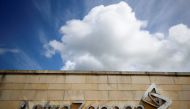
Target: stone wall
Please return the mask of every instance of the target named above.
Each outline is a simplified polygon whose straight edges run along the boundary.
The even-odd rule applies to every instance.
[[[68,104],[76,100],[80,100],[85,102],[85,107],[90,104],[95,105],[108,105],[110,106],[115,105],[119,106],[128,105],[137,106],[140,102],[142,97],[147,89],[151,83],[155,83],[160,92],[160,94],[169,98],[173,101],[169,109],[190,109],[190,75],[184,73],[181,75],[176,75],[176,73],[162,73],[126,72],[128,73],[122,72],[76,72],[78,71],[73,72],[43,71],[38,72],[32,71],[0,71],[0,109],[18,109],[21,101],[26,99],[29,103],[30,109],[32,109],[32,106],[36,104],[44,104],[48,102],[53,105],[59,105]]]

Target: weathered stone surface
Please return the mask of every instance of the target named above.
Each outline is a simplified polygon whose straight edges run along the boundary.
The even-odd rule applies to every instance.
[[[183,91],[184,90],[190,90],[190,85],[181,85]]]
[[[118,76],[118,83],[132,83],[132,81],[131,76]]]
[[[29,76],[21,75],[2,75],[1,78],[0,82],[3,83],[22,83],[26,82],[27,79],[25,78]]]
[[[47,98],[48,94],[48,91],[46,90],[39,90],[35,92],[35,98],[34,96],[33,100],[41,100],[43,101],[47,100],[48,96]]]
[[[71,90],[72,86],[72,84],[55,84],[49,83],[48,85],[48,89],[51,90]]]
[[[190,84],[190,77],[175,77],[174,79],[176,84]]]
[[[118,75],[108,75],[108,83],[118,83]]]
[[[107,75],[86,75],[86,82],[87,84],[94,83],[107,83]]]
[[[173,101],[172,104],[169,109],[190,109],[190,105],[189,101]]]
[[[107,105],[112,106],[114,105],[123,106],[127,104],[135,106],[138,105],[142,96],[151,83],[155,83],[162,96],[165,96],[172,100],[172,106],[168,109],[190,109],[190,76],[186,75],[181,75],[174,73],[171,74],[167,73],[161,73],[151,74],[151,72],[145,73],[147,72],[139,73],[137,72],[134,74],[127,72],[117,72],[121,74],[117,74],[116,72],[100,72],[104,74],[102,74],[95,72],[90,72],[90,74],[86,74],[87,72],[83,74],[78,74],[68,71],[70,74],[63,73],[63,74],[56,73],[56,74],[47,73],[37,74],[33,73],[25,74],[17,74],[1,75],[0,86],[0,109],[12,109],[16,107],[21,100],[30,100],[29,105],[40,104],[44,104],[48,101],[53,105],[59,105],[68,104],[72,102],[77,100],[81,100],[86,102],[85,107],[91,104],[96,105]]]
[[[85,96],[84,97],[84,92],[80,90],[65,90],[64,96],[64,100],[72,100],[70,101],[75,100],[84,100]]]
[[[40,83],[38,84],[25,84],[24,90],[25,89],[29,89],[40,90],[38,89],[47,90],[48,88],[48,84],[46,83],[42,83],[44,84]]]
[[[85,100],[108,100],[108,91],[85,91]]]
[[[58,75],[57,74],[55,83],[65,83],[65,75]]]
[[[0,89],[11,89],[9,90],[18,89],[24,89],[25,85],[26,84],[18,83],[4,83],[0,85]]]
[[[160,91],[160,94],[163,96],[169,97],[171,100],[179,100],[179,92],[177,91]]]
[[[133,92],[131,91],[109,91],[109,100],[133,100],[134,96]]]
[[[98,85],[96,84],[71,84],[72,86],[71,90],[97,90],[98,89]]]
[[[117,90],[117,84],[98,84],[98,90]]]
[[[180,91],[179,94],[179,100],[190,100],[190,91]]]
[[[157,85],[159,89],[159,90],[170,91],[178,91],[183,90],[182,87],[182,85],[174,85],[170,84],[172,85]]]
[[[85,75],[66,75],[65,82],[66,83],[85,83],[86,77]]]
[[[145,91],[148,87],[150,85],[142,84],[118,84],[118,90],[132,90],[130,91],[140,90],[141,92],[141,90]]]
[[[0,101],[0,109],[18,109],[20,102],[21,101]]]
[[[22,100],[34,100],[36,95],[36,91],[34,90],[22,90],[20,95],[22,98]]]
[[[46,83],[46,80],[42,82],[40,80],[40,78],[43,76],[39,75],[41,76],[33,75],[30,75],[26,76],[26,81],[24,82],[28,83]],[[44,76],[44,78],[45,78],[45,77]]]
[[[49,90],[48,93],[47,97],[48,95],[48,100],[51,100],[49,101],[54,100],[64,100],[64,91],[57,90],[59,91],[55,90]]]
[[[96,83],[107,83],[108,81],[108,77],[105,75],[98,75],[98,82]]]
[[[133,91],[134,98],[132,99],[135,100],[141,100],[142,96],[142,94],[143,96],[145,92],[143,91]]]
[[[172,77],[158,76],[150,76],[150,79],[151,83],[160,84],[174,84],[174,78]]]
[[[86,75],[86,83],[89,83],[87,84],[92,83],[98,83],[99,79],[97,75]]]
[[[20,100],[21,99],[20,94],[21,96],[21,92],[17,90],[1,90],[0,93],[0,100],[11,100],[9,101],[14,100]]]
[[[132,84],[150,84],[150,81],[149,76],[131,76],[132,80]]]

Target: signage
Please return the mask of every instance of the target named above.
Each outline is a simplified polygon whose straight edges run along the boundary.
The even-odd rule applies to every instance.
[[[90,109],[144,109],[143,105],[132,106],[130,105],[126,105],[122,107],[118,106],[114,106],[102,105],[90,105],[86,107],[84,107],[85,103],[86,102],[80,101],[75,101],[70,104],[60,105],[50,105],[49,103],[43,104],[45,105],[39,104],[33,105],[32,109],[83,109],[81,108]],[[28,101],[22,101],[20,105],[20,108],[18,109],[29,109],[29,105]]]
[[[149,88],[147,90],[143,96],[141,100],[144,102],[144,103],[156,108],[157,109],[167,109],[171,104],[172,103],[171,100],[166,97],[162,96],[156,87],[156,86],[155,84],[151,84]]]
[[[89,109],[146,109],[146,107],[147,105],[156,109],[166,109],[170,106],[172,102],[167,97],[161,96],[155,84],[151,84],[150,86],[142,97],[141,100],[142,104],[141,102],[140,105],[134,106],[129,105],[125,105],[122,107],[115,105],[111,106],[107,105],[91,105],[84,107],[85,103],[84,101],[75,101],[70,104],[60,105],[50,105],[50,103],[48,102],[43,105],[41,104],[36,104],[32,106],[32,109],[84,109],[82,108]],[[20,105],[19,109],[29,109],[29,102],[25,100],[21,102]]]

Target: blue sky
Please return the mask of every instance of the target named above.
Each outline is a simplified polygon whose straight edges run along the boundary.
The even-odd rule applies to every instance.
[[[112,4],[119,4],[121,0],[53,0],[1,0],[0,3],[0,69],[14,69],[55,70],[66,69],[71,70],[75,69],[84,70],[128,70],[127,67],[130,70],[153,70],[151,69],[159,70],[165,64],[157,64],[157,59],[153,59],[150,61],[143,62],[140,60],[136,61],[139,56],[135,57],[133,55],[134,60],[130,61],[127,65],[123,64],[119,66],[124,66],[119,69],[104,65],[104,64],[113,62],[124,63],[119,61],[102,60],[103,55],[100,56],[95,54],[88,49],[96,48],[96,44],[91,48],[86,49],[82,48],[77,48],[78,52],[73,48],[70,46],[65,47],[70,50],[63,51],[55,47],[50,44],[51,41],[56,41],[55,43],[64,45],[68,43],[67,40],[64,43],[64,37],[73,33],[60,29],[64,26],[69,29],[69,24],[65,22],[71,21],[72,23],[72,19],[77,19],[83,22],[84,17],[88,15],[89,11],[93,8],[100,5],[104,5],[106,7]],[[148,31],[153,38],[155,33],[162,33],[166,39],[169,35],[169,29],[176,25],[181,24],[186,26],[188,32],[190,25],[190,13],[189,8],[190,0],[153,0],[149,1],[145,0],[127,0],[123,2],[125,2],[132,10],[135,14],[135,18],[139,21],[146,22],[146,26],[142,29]],[[168,58],[171,54],[177,54],[173,57],[178,57],[182,55],[189,55],[188,47],[190,45],[179,46],[175,47],[167,54]],[[172,67],[180,67],[175,70],[183,71],[183,69],[188,72],[190,63],[182,61],[190,59],[188,56],[185,56],[183,60],[179,61],[180,65],[174,65],[160,70],[172,70]],[[93,60],[93,62],[79,61],[75,58],[86,57]],[[47,57],[47,49],[54,53]],[[73,55],[67,54],[68,52],[78,53],[82,55]],[[124,60],[124,58],[129,58],[128,54],[127,52],[123,59],[119,57],[119,59]],[[185,48],[185,46],[188,46],[187,48],[181,51],[180,47]],[[120,55],[116,54],[110,56],[120,57]],[[82,66],[77,64],[86,64],[86,66]],[[168,64],[174,62],[168,60]],[[143,56],[150,56],[142,53]],[[70,65],[75,65],[75,67],[70,67]],[[100,49],[94,49],[100,52]],[[65,67],[67,63],[69,67]],[[190,37],[188,33],[186,36]],[[150,64],[154,65],[156,66],[150,66]],[[80,43],[79,47],[82,47]],[[105,54],[109,54],[106,51]],[[156,55],[157,51],[156,53],[151,55]],[[144,65],[148,65],[145,68]],[[185,68],[181,67],[181,66],[185,66]],[[96,26],[98,29],[99,25]],[[86,52],[81,52],[84,50]],[[125,67],[127,69],[122,69]],[[177,49],[173,51],[173,49]],[[95,62],[99,64],[95,64]],[[162,56],[166,57],[165,55]],[[113,66],[117,67],[116,65]]]

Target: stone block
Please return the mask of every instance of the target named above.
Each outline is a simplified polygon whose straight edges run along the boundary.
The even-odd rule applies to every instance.
[[[47,98],[47,90],[23,90],[20,95],[22,98],[22,100],[45,100],[46,102]]]
[[[125,101],[127,100],[123,100],[121,101],[117,101],[118,103],[117,104],[123,107],[123,106],[128,105],[130,105],[134,107],[135,106],[139,105],[139,100],[129,100]],[[122,108],[121,107],[121,109],[122,109]]]
[[[65,83],[65,75],[58,75],[57,74],[55,83]]]
[[[175,84],[190,84],[190,77],[175,77],[174,80],[175,80]]]
[[[98,90],[117,90],[117,84],[112,84],[109,83],[105,84],[98,84]]]
[[[57,75],[39,75],[40,80],[39,81],[38,83],[56,83],[60,82],[58,80],[57,78]],[[63,81],[64,83],[64,79],[63,77]],[[57,81],[58,81],[58,82],[57,82]]]
[[[109,100],[133,100],[134,96],[132,91],[109,91]]]
[[[172,100],[179,100],[179,92],[177,91],[160,91],[160,94],[163,96],[167,97]]]
[[[40,76],[36,75],[27,75],[25,83],[42,83],[40,80]]]
[[[119,76],[117,75],[108,75],[108,83],[118,83],[118,80]]]
[[[22,90],[20,95],[22,98],[22,100],[35,100],[36,92],[35,90]]]
[[[65,83],[85,83],[86,78],[85,75],[66,75],[66,78]]]
[[[92,83],[107,83],[107,75],[86,75],[86,82],[87,84]]]
[[[190,91],[180,91],[179,94],[179,99],[182,100],[189,100],[190,102]]]
[[[25,83],[26,81],[26,76],[24,75],[3,75],[1,81],[1,83]]]
[[[189,101],[187,102],[182,102],[180,105],[180,109],[190,109],[190,106]],[[179,108],[178,107],[178,109],[179,109]]]
[[[169,109],[190,109],[190,105],[189,101],[173,101],[172,104]]]
[[[96,84],[72,84],[72,90],[97,90],[98,85]]]
[[[50,90],[54,89],[59,90],[63,90],[61,89],[66,90],[70,90],[72,88],[72,84],[60,84],[52,83],[54,84],[50,83],[48,85],[48,89]]]
[[[132,84],[150,84],[149,76],[131,76],[132,80]]]
[[[168,77],[164,76],[150,76],[150,79],[151,83],[160,84],[174,84],[174,78],[171,76]]]
[[[38,82],[43,83],[64,83],[65,81],[65,76],[63,75],[39,75],[40,81]]]
[[[37,90],[42,89],[43,90],[48,89],[48,84],[46,83],[33,83],[31,84],[25,84],[24,90],[25,89],[32,89]]]
[[[132,83],[132,81],[131,76],[127,75],[121,75],[119,76],[118,77],[118,83]]]
[[[132,90],[130,91],[134,90],[135,91],[136,90],[145,91],[148,87],[150,85],[140,84],[118,84],[118,90]]]
[[[52,101],[53,100],[64,100],[64,91],[50,90],[48,90],[48,100]]]
[[[78,90],[65,90],[64,96],[64,100],[84,100],[84,91]]]
[[[190,85],[182,85],[181,88],[182,86],[182,90],[190,90]]]
[[[87,84],[92,83],[98,83],[99,78],[98,77],[97,75],[86,75],[86,83],[89,83]]]
[[[18,109],[20,102],[21,101],[0,101],[0,109]]]
[[[47,101],[48,96],[47,98],[48,92],[47,90],[40,90],[36,91],[36,92],[34,100],[38,100]]]
[[[182,109],[180,107],[181,101],[172,101],[172,103],[170,107],[168,108],[171,109]]]
[[[98,75],[98,82],[96,83],[107,83],[108,82],[108,78],[107,75]]]
[[[9,101],[14,100],[20,100],[21,99],[20,94],[22,93],[18,90],[1,90],[0,93],[0,100],[11,100]]]
[[[172,85],[158,85],[159,90],[168,91],[178,91],[182,90],[182,86],[180,85],[174,85],[170,84]]]
[[[85,100],[108,100],[108,91],[85,91]]]
[[[145,92],[143,91],[133,91],[134,97],[133,101],[134,100],[141,100],[141,99]]]
[[[4,89],[5,91],[5,89],[9,90],[13,89],[11,90],[16,89],[24,89],[25,85],[26,84],[18,83],[19,84],[15,83],[4,83],[0,85],[0,89]]]

